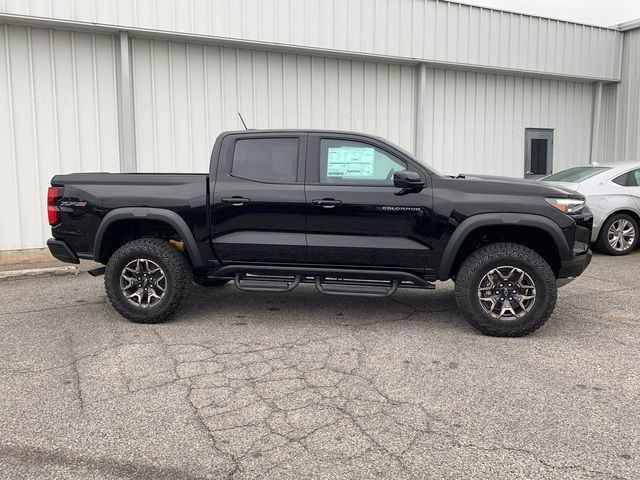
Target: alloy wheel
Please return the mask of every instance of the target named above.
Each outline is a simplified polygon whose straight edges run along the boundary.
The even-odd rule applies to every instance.
[[[620,218],[613,222],[610,226],[607,233],[607,239],[610,245],[615,251],[622,252],[628,250],[634,243],[636,233],[633,224],[626,219]]]
[[[522,269],[512,266],[502,266],[493,269],[483,276],[478,286],[477,295],[483,310],[492,317],[499,320],[514,320],[527,314],[532,308],[536,299],[536,289],[532,278]]]
[[[165,295],[167,287],[167,279],[165,274],[161,267],[156,263],[148,259],[137,259],[128,263],[121,272],[120,281],[120,287],[123,294],[128,301],[137,307],[146,308],[153,306],[160,302]]]

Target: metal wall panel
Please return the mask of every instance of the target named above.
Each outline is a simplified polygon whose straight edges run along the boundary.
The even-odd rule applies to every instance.
[[[599,79],[619,79],[622,44],[622,34],[615,30],[501,11],[438,0],[0,0],[0,11],[11,14],[38,16],[59,19],[183,33],[377,55],[392,56],[431,62],[444,62],[464,66],[477,66]]]
[[[602,114],[598,132],[598,160],[604,162],[626,161],[631,160],[640,161],[640,28],[624,32],[624,41],[622,79],[620,83],[605,84],[603,91],[602,106]]]
[[[622,72],[622,82],[618,86],[619,95],[617,99],[617,111],[615,151],[614,156],[618,161],[633,160],[640,160],[640,29],[636,29],[625,32],[623,57],[624,61]]]
[[[589,162],[593,92],[593,84],[438,69],[426,69],[424,112],[423,146],[420,150],[422,159],[443,173],[457,174],[462,172],[524,177],[525,128],[554,128],[554,171]]]
[[[138,171],[207,171],[211,148],[216,137],[223,130],[243,129],[237,114],[241,112],[249,128],[324,128],[361,131],[380,135],[410,150],[415,150],[415,67],[251,50],[134,38],[132,45],[133,87]]]
[[[16,26],[0,25],[0,158],[3,183],[0,189],[0,203],[3,207],[0,216],[0,250],[42,247],[50,234],[46,216],[46,189],[53,174],[78,171],[119,170],[119,154],[115,46],[114,37]]]
[[[610,83],[603,86],[603,90],[601,102],[601,114],[599,124],[595,133],[597,146],[594,161],[602,163],[619,161],[618,155],[620,151],[620,146],[617,134],[617,126],[618,122],[617,107],[620,95],[620,83]]]

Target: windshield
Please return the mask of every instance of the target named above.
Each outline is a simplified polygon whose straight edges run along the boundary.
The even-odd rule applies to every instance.
[[[545,177],[541,180],[547,181],[551,181],[575,183],[579,183],[597,174],[605,171],[609,169],[609,167],[602,167],[588,166],[586,167],[574,167]]]

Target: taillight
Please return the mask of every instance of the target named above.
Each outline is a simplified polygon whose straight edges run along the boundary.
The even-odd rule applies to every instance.
[[[59,187],[49,187],[47,194],[47,208],[48,218],[49,224],[53,226],[60,221],[60,213],[59,209],[55,204],[56,200],[62,196],[63,188]]]

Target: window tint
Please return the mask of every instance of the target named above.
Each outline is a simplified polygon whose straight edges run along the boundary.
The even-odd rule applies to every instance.
[[[623,186],[627,186],[627,180],[629,176],[629,173],[625,173],[625,174],[619,176],[613,179],[612,181],[617,184]]]
[[[322,139],[320,143],[320,184],[352,184],[393,185],[393,172],[406,170],[406,163],[391,155],[371,145],[359,142],[344,140]]]
[[[608,167],[575,167],[544,177],[544,181],[553,181],[577,183],[581,182],[591,177],[609,169]]]
[[[297,175],[299,143],[298,138],[265,138],[263,139],[243,139],[236,141],[233,158],[232,175],[252,180],[275,183],[295,183]]]
[[[640,169],[635,170],[621,175],[612,180],[615,183],[622,186],[640,186]]]

